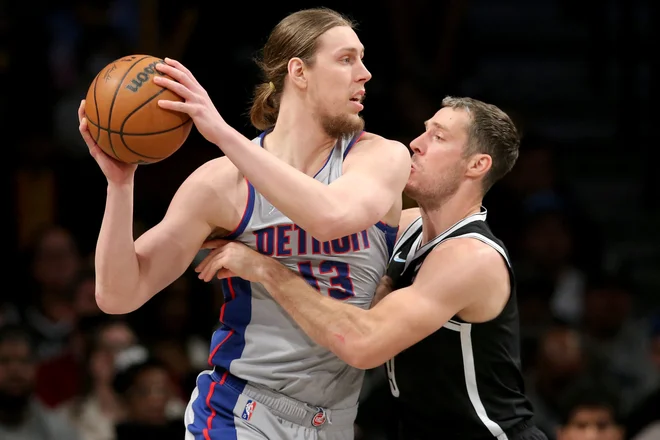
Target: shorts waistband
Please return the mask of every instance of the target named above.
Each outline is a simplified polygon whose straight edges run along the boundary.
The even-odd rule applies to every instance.
[[[295,424],[302,426],[328,430],[341,430],[352,427],[356,417],[358,405],[344,409],[334,409],[317,407],[290,397],[268,388],[248,382],[233,375],[221,368],[215,367],[213,371],[213,379],[231,387],[270,409],[273,414]]]

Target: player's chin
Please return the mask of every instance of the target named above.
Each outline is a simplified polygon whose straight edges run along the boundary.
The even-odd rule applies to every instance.
[[[414,196],[418,194],[418,188],[416,184],[412,180],[410,177],[404,188],[404,194],[409,197],[414,198]]]
[[[358,114],[362,111],[364,110],[364,106],[360,101],[354,100],[349,100],[348,106],[349,104],[350,113],[357,115]]]

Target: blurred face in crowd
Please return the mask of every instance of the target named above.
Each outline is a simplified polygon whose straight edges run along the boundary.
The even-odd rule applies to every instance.
[[[527,228],[523,237],[523,247],[527,258],[531,259],[534,263],[551,272],[562,269],[569,263],[573,250],[573,243],[570,231],[566,222],[562,215],[558,213],[548,213],[534,220]]]
[[[114,374],[114,363],[116,354],[134,345],[137,341],[135,334],[129,326],[122,322],[117,322],[109,325],[102,329],[99,335],[97,346],[94,348],[90,357],[90,365],[92,376],[99,382],[110,383]]]
[[[172,386],[169,375],[164,369],[157,367],[151,367],[143,370],[136,376],[135,381],[127,393],[128,414],[130,414],[133,421],[145,424],[154,425],[162,425],[167,423],[166,410],[167,403],[173,394]]]
[[[623,431],[615,422],[612,413],[608,408],[590,407],[583,407],[575,410],[567,424],[558,430],[557,440],[623,440]]]
[[[35,359],[28,342],[23,340],[18,339],[10,339],[0,342],[0,409],[17,411],[23,409],[28,403],[33,391],[35,378],[36,368]]]
[[[558,394],[578,376],[584,370],[584,359],[583,348],[578,334],[574,330],[563,328],[555,328],[548,331],[543,337],[540,342],[538,353],[538,377],[542,384],[544,393]]]
[[[67,231],[61,228],[53,228],[44,234],[37,246],[33,268],[35,278],[39,283],[52,289],[63,291],[70,286],[78,272],[81,263],[77,249],[73,239]]]

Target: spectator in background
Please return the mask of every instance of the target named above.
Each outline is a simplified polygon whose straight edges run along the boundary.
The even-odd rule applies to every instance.
[[[555,325],[547,330],[541,337],[539,342],[535,367],[527,376],[527,384],[526,389],[535,411],[534,420],[538,427],[552,440],[561,421],[561,403],[565,393],[589,374],[589,361],[579,333],[569,327],[562,325]]]
[[[555,209],[545,209],[526,215],[520,239],[520,252],[514,263],[518,273],[521,278],[539,277],[548,280],[552,286],[552,294],[550,300],[550,309],[553,316],[567,323],[576,324],[580,321],[583,311],[583,294],[586,275],[576,263],[576,237],[568,216],[563,211]]]
[[[36,361],[34,345],[29,332],[24,328],[17,326],[5,326],[0,329],[0,440],[78,440],[78,433],[64,418],[42,406],[34,396]]]
[[[557,431],[557,440],[624,440],[624,430],[621,423],[621,414],[618,402],[618,395],[605,387],[603,384],[594,383],[574,388],[565,399],[561,426]]]
[[[75,326],[76,318],[71,288],[81,269],[82,263],[76,241],[70,231],[60,226],[46,226],[36,237],[29,267],[33,284],[29,287],[33,296],[28,298],[29,302],[25,311],[25,322],[35,335],[37,347],[37,357],[41,361],[61,354],[65,348],[69,337]]]
[[[574,238],[578,241],[573,257],[577,266],[588,271],[600,262],[591,261],[592,255],[600,255],[601,238],[600,233],[583,209],[583,202],[577,199],[569,183],[563,179],[560,168],[561,160],[557,152],[559,148],[556,141],[531,133],[524,136],[521,142],[520,155],[515,168],[503,180],[501,186],[493,188],[485,198],[485,204],[492,213],[489,223],[494,231],[505,242],[514,243],[527,217],[536,213],[555,211],[565,213],[573,228],[579,231]],[[512,246],[512,254],[517,254],[519,250]]]
[[[185,426],[183,422],[183,416],[177,417],[171,417],[168,413],[168,406],[174,401],[178,400],[174,395],[173,385],[168,371],[163,363],[155,359],[147,351],[136,348],[123,351],[117,361],[117,372],[113,382],[114,388],[125,406],[126,419],[116,425],[116,440],[143,440],[147,438],[156,438],[160,440],[181,440],[185,433]]]
[[[75,324],[67,339],[67,344],[60,353],[41,362],[38,367],[36,379],[37,386],[36,391],[41,401],[49,407],[54,408],[78,394],[81,390],[83,374],[80,372],[86,370],[86,355],[88,350],[89,334],[94,331],[97,326],[106,319],[106,315],[102,314],[96,303],[95,298],[94,272],[88,269],[81,272],[70,288],[73,308],[76,319]]]
[[[649,354],[649,333],[645,323],[634,318],[632,313],[635,288],[624,274],[590,277],[587,283],[584,298],[584,317],[581,328],[587,346],[590,352],[622,391],[621,397],[621,409],[626,413],[652,389],[655,373]]]
[[[547,330],[552,327],[555,321],[552,315],[548,313],[550,301],[553,291],[553,285],[551,281],[545,278],[538,276],[527,278],[518,278],[517,283],[518,306],[520,311],[521,357],[523,373],[526,374],[535,367],[536,359],[539,342]]]
[[[656,313],[652,318],[651,333],[651,338],[649,346],[649,355],[654,366],[656,374],[655,382],[649,393],[637,404],[634,407],[630,413],[626,422],[626,430],[632,440],[649,440],[660,439],[660,384],[657,379],[660,374],[660,313]]]
[[[190,391],[195,388],[197,377],[200,371],[208,368],[208,362],[210,339],[200,335],[198,322],[204,318],[190,301],[191,296],[196,297],[196,301],[203,301],[193,290],[191,284],[199,280],[185,274],[149,301],[143,309],[135,312],[135,317],[144,317],[137,320],[141,326],[136,328],[141,336],[141,340],[147,345],[155,358],[164,363],[171,375],[177,393],[182,399],[187,401],[190,397]]]
[[[78,428],[82,440],[115,440],[115,424],[123,419],[125,414],[123,405],[119,397],[113,388],[112,383],[115,373],[115,359],[118,353],[131,348],[137,344],[137,338],[131,327],[121,318],[112,317],[99,324],[91,333],[91,339],[86,346],[84,369],[81,375],[81,390],[76,396],[60,406],[59,410]]]

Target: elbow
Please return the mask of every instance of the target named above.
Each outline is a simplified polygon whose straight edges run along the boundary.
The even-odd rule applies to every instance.
[[[120,300],[97,286],[95,294],[96,303],[100,310],[105,313],[111,315],[118,315],[130,313],[135,310],[135,308],[131,308],[129,303]]]
[[[356,352],[349,361],[351,362],[345,361],[350,365],[355,368],[363,370],[367,370],[375,368],[380,366],[384,364],[384,362],[375,357],[370,355],[369,353],[365,354],[365,352]]]
[[[367,358],[360,353],[354,353],[349,357],[342,360],[352,367],[363,370],[367,370],[372,368],[370,363]]]
[[[373,347],[374,346],[361,339],[355,341],[351,344],[345,346],[338,355],[342,360],[352,367],[363,370],[366,370],[378,367],[385,362],[378,359],[380,358],[373,352]]]
[[[350,210],[342,208],[336,209],[331,208],[319,214],[312,226],[312,230],[308,231],[313,237],[322,242],[330,241],[342,238],[353,233],[359,232],[359,226],[355,227],[355,222],[356,218]]]

